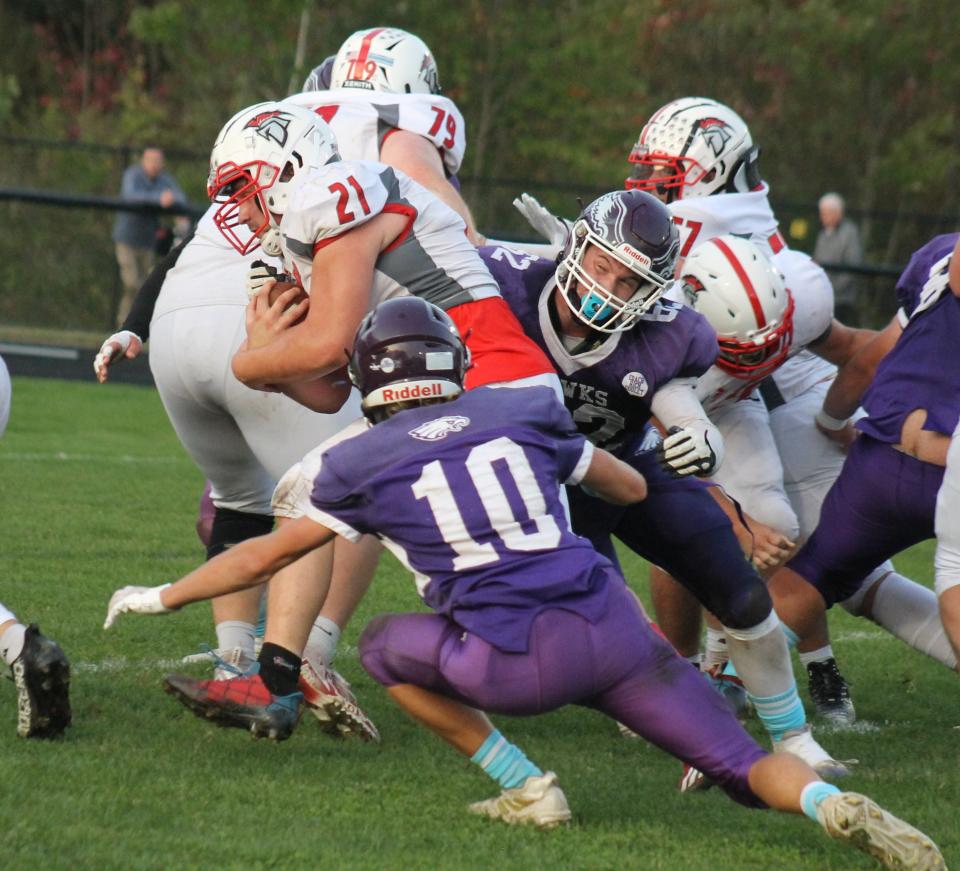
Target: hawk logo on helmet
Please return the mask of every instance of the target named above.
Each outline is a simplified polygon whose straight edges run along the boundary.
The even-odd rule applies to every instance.
[[[715,156],[719,156],[722,152],[732,137],[732,132],[728,124],[719,118],[706,118],[698,122],[701,129],[704,140]]]
[[[292,118],[279,111],[275,110],[261,113],[250,119],[243,129],[255,128],[258,135],[270,141],[276,142],[281,148],[285,146],[287,139],[289,126]]]
[[[460,432],[470,424],[470,419],[463,416],[446,416],[424,423],[407,433],[416,439],[424,441],[436,441],[444,438],[451,433]]]

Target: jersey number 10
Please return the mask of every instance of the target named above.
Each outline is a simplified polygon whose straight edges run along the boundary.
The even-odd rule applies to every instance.
[[[490,525],[507,549],[518,551],[533,551],[554,548],[560,543],[561,531],[554,517],[548,513],[545,499],[530,463],[521,447],[506,436],[475,446],[469,453],[465,467],[487,515]],[[426,499],[443,540],[457,553],[453,560],[453,570],[460,571],[495,562],[500,558],[492,543],[476,541],[467,529],[453,492],[439,460],[424,465],[421,477],[411,486],[416,499]],[[522,520],[517,518],[494,468],[494,463],[499,461],[513,480],[515,491],[520,495],[530,523],[536,527],[532,532],[523,531]]]

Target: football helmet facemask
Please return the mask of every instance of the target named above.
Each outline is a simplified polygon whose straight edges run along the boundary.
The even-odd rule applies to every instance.
[[[405,296],[384,301],[366,315],[358,328],[348,368],[350,380],[362,394],[362,411],[371,422],[376,423],[388,417],[396,404],[410,402],[420,404],[426,401],[451,399],[461,394],[470,356],[453,321],[443,310],[419,297]]]
[[[772,373],[785,361],[792,347],[794,302],[781,274],[774,265],[756,245],[745,239],[730,235],[721,235],[699,245],[684,261],[680,281],[688,304],[707,318],[717,333],[721,350],[716,365],[727,373],[741,379],[758,380]]]
[[[754,145],[747,125],[739,115],[728,107],[712,99],[689,97],[668,103],[653,114],[644,127],[628,158],[635,169],[625,181],[626,188],[655,192],[668,202],[720,193],[747,192],[761,184],[758,165],[759,148]]]
[[[262,244],[265,252],[273,257],[281,255],[279,221],[287,207],[290,191],[307,171],[340,159],[334,134],[321,117],[306,108],[282,102],[265,102],[246,108],[231,118],[219,133],[211,153],[208,194],[220,207],[213,218],[221,232],[241,254],[245,254]],[[254,197],[263,215],[262,224],[252,230],[240,221],[240,206]]]
[[[591,202],[575,221],[559,257],[556,278],[563,299],[574,315],[596,331],[611,333],[630,329],[640,316],[651,309],[672,279],[679,245],[677,230],[666,207],[650,194],[639,191],[613,191]],[[590,245],[595,246],[629,268],[639,279],[639,287],[629,300],[620,299],[587,272],[582,262]]]
[[[343,44],[335,58],[331,81],[331,88],[349,88],[400,94],[410,93],[429,94],[440,94],[438,70],[428,46],[417,36],[396,28],[377,28],[355,32]]]

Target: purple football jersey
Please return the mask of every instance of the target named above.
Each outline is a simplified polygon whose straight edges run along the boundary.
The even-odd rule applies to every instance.
[[[611,565],[588,541],[573,534],[560,496],[561,484],[579,482],[590,463],[593,447],[576,431],[566,411],[550,388],[481,387],[464,393],[452,402],[406,410],[332,447],[323,456],[311,498],[313,519],[354,541],[363,533],[374,533],[414,573],[418,591],[428,605],[503,651],[526,652],[531,623],[543,608],[568,608],[595,622],[602,613],[607,594],[605,572]]]
[[[641,432],[651,416],[650,400],[659,388],[674,378],[699,377],[714,363],[719,353],[716,333],[704,317],[687,306],[662,299],[629,330],[607,336],[597,345],[575,355],[568,352],[551,321],[548,301],[555,288],[555,262],[501,247],[480,248],[480,254],[500,286],[503,296],[520,321],[526,334],[546,352],[561,379],[567,405],[579,430],[597,445],[619,454],[634,440],[629,437]]]
[[[960,364],[956,346],[960,330],[960,300],[950,290],[947,274],[951,255],[960,234],[955,233],[936,237],[914,253],[897,286],[903,332],[895,345],[881,362],[862,403],[869,415],[856,423],[859,429],[876,439],[891,444],[899,443],[904,419],[914,410],[927,409],[927,417],[924,429],[951,435],[960,417]]]

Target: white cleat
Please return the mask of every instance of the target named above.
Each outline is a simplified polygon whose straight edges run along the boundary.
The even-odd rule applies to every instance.
[[[549,829],[570,821],[571,813],[563,791],[559,787],[556,773],[548,772],[539,776],[530,776],[520,787],[503,790],[499,796],[469,805],[468,809],[472,813],[503,821],[509,824],[531,824],[543,829]]]
[[[359,706],[348,682],[335,670],[321,664],[315,665],[304,658],[302,662],[298,689],[303,693],[305,702],[324,730],[335,737],[358,737],[365,741],[380,742],[380,734],[374,723]]]
[[[774,753],[783,752],[788,752],[800,758],[816,771],[823,778],[837,778],[847,776],[851,773],[845,763],[832,758],[822,746],[814,738],[808,723],[803,728],[786,732],[781,740],[773,742],[773,749]]]
[[[932,840],[914,827],[892,815],[866,796],[851,792],[843,792],[826,797],[817,808],[817,819],[831,837],[846,841],[880,861],[887,868],[914,871],[946,871],[946,866],[939,850]]]

